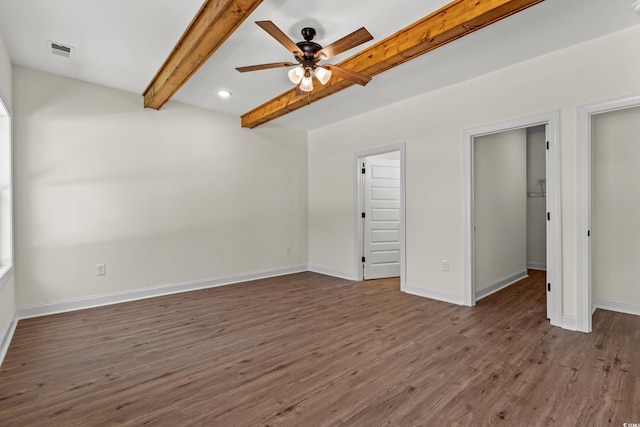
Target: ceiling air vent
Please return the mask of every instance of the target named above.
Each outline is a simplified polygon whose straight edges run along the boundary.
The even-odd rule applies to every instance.
[[[74,55],[75,49],[74,47],[67,46],[60,43],[55,42],[48,40],[47,45],[48,52],[59,57],[69,59],[73,59]]]

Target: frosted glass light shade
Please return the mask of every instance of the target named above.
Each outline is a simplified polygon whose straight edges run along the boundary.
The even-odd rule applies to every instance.
[[[288,76],[291,82],[296,85],[300,83],[303,78],[305,73],[304,69],[300,66],[299,66],[292,69],[288,72]]]
[[[313,87],[312,76],[310,75],[302,78],[300,85],[300,90],[307,92],[313,91]]]
[[[317,67],[315,70],[315,75],[316,77],[320,82],[323,85],[327,83],[331,77],[331,71],[325,68],[321,67]]]

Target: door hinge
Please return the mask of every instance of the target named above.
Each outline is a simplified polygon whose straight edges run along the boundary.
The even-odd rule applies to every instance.
[[[362,174],[365,174],[366,172],[365,163],[363,163],[361,171]]]
[[[547,285],[547,291],[550,292],[551,290],[551,285],[550,281]]]
[[[547,212],[547,220],[550,221],[550,212]]]
[[[546,144],[546,149],[549,150],[549,141],[547,141]]]
[[[361,214],[362,218],[365,218],[366,216],[366,215],[364,212]]]
[[[364,264],[365,260],[365,257],[362,257],[362,261]]]

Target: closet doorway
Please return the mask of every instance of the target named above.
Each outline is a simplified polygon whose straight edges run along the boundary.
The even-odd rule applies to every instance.
[[[526,277],[528,268],[547,269],[547,316],[553,325],[562,326],[561,237],[559,137],[558,132],[559,114],[554,112],[546,114],[475,128],[465,132],[466,215],[465,304],[472,306],[480,299]],[[527,221],[527,216],[533,216],[532,221]]]
[[[474,246],[474,279],[477,301],[528,276],[528,269],[546,270],[546,161],[545,157],[546,126],[540,125],[477,137],[474,141]]]

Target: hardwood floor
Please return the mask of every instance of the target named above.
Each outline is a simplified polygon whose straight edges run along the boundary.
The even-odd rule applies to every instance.
[[[550,327],[545,317],[544,272],[532,271],[529,278],[482,300],[472,309],[400,293],[397,279],[353,283],[312,273],[306,273],[20,321],[0,373],[0,426],[113,426],[119,425],[190,426],[486,426],[595,426],[640,423],[640,317],[597,310],[590,335]]]

